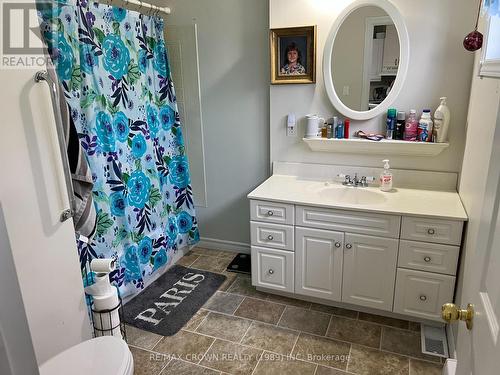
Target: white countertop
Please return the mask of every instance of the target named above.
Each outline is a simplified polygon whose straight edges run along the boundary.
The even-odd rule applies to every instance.
[[[391,192],[381,192],[378,187],[343,187],[341,183],[320,181],[285,175],[273,175],[247,195],[249,199],[255,199],[321,207],[360,211],[364,211],[403,215],[432,217],[462,221],[467,221],[467,215],[457,192],[400,188],[395,189]],[[330,188],[351,189],[360,189],[365,190],[375,197],[376,202],[357,204],[352,202],[346,203],[341,199],[329,195],[326,189]],[[342,190],[346,193],[356,193],[352,191]]]

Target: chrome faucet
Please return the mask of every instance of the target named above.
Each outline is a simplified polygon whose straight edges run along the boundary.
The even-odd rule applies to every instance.
[[[368,182],[373,182],[374,178],[373,177],[369,177],[363,176],[359,178],[357,173],[356,172],[354,176],[352,179],[350,175],[343,175],[341,174],[337,176],[341,178],[344,177],[344,182],[343,180],[342,185],[346,186],[363,187],[368,187]]]

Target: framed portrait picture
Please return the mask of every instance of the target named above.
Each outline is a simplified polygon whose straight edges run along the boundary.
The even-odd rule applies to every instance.
[[[316,26],[304,26],[299,27],[272,29],[270,31],[271,80],[271,84],[316,83]]]

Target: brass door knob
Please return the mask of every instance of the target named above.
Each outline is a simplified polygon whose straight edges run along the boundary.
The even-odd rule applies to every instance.
[[[474,306],[472,304],[468,304],[466,309],[461,309],[452,303],[447,303],[442,305],[441,314],[442,319],[448,323],[450,323],[461,320],[466,322],[467,329],[471,330],[473,325],[474,310]]]

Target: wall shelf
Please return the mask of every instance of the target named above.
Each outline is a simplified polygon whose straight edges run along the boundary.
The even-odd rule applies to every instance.
[[[350,139],[303,138],[303,140],[309,147],[312,151],[327,152],[350,153],[358,153],[382,155],[417,156],[436,156],[449,147],[449,143],[436,143],[414,142],[395,140],[388,140],[374,141],[356,138]]]

